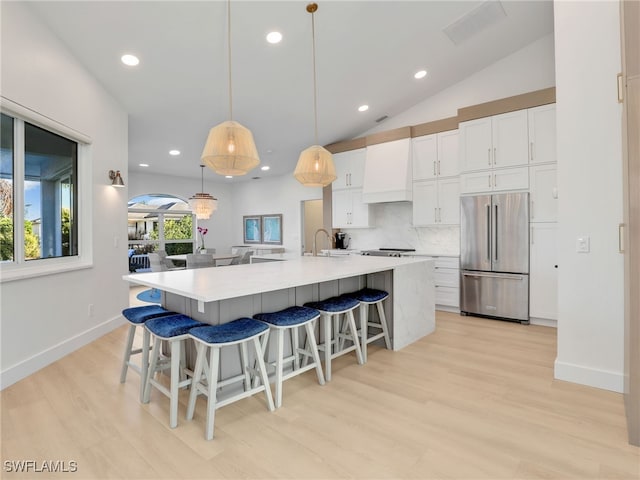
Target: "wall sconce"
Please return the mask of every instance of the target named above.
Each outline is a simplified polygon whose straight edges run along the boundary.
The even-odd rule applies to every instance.
[[[119,170],[115,171],[110,169],[109,173],[109,177],[112,181],[112,186],[117,187],[124,187],[125,185],[122,178]]]

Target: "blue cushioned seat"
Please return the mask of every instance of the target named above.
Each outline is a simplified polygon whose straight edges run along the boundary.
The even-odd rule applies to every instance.
[[[127,308],[122,311],[122,315],[129,321],[137,324],[141,324],[150,319],[170,315],[176,315],[176,313],[169,311],[158,305],[151,305],[147,306],[142,306]]]
[[[368,288],[365,288],[358,291],[350,293],[345,294],[345,296],[351,297],[363,302],[374,303],[383,300],[389,296],[388,292],[380,290]]]
[[[217,343],[225,343],[234,342],[255,336],[269,328],[266,324],[250,318],[241,318],[230,322],[218,325],[213,325],[201,326],[190,330],[188,334],[206,343],[212,344]]]
[[[192,328],[207,325],[182,314],[175,314],[175,315],[160,317],[149,320],[145,323],[146,328],[158,337],[169,338],[183,335],[189,332]]]
[[[326,299],[322,301],[305,303],[304,306],[307,307],[328,312],[339,312],[344,311],[357,306],[359,304],[359,300],[342,295],[341,296],[333,297]]]
[[[282,327],[299,325],[300,324],[315,318],[319,316],[319,312],[315,309],[306,307],[293,306],[280,311],[268,313],[262,313],[254,315],[254,318],[268,323],[273,325]]]

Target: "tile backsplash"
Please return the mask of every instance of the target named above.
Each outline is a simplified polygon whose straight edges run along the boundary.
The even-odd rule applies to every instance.
[[[413,227],[412,222],[412,204],[408,202],[370,204],[370,220],[371,228],[355,229],[341,229],[349,234],[351,240],[349,248],[361,250],[383,248],[387,247],[396,248],[413,248],[417,251],[437,255],[458,255],[460,247],[460,226]]]

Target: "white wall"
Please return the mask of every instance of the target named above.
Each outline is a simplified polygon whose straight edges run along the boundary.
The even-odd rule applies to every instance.
[[[454,85],[429,98],[400,114],[386,120],[363,135],[395,128],[413,125],[456,116],[458,108],[465,107],[555,86],[554,55],[554,39],[552,33],[509,55]]]
[[[2,26],[1,64],[2,96],[79,131],[91,137],[93,242],[94,262],[92,268],[70,272],[1,283],[1,343],[2,387],[9,385],[102,335],[123,322],[120,312],[128,303],[128,288],[120,276],[127,273],[126,246],[126,189],[111,188],[107,173],[110,169],[127,171],[127,114],[83,68],[49,30],[31,14],[27,2],[2,2]],[[94,316],[88,316],[88,304],[94,305]]]
[[[210,194],[218,200],[218,208],[209,220],[198,220],[198,225],[209,230],[205,238],[205,245],[209,248],[216,248],[217,253],[224,253],[229,251],[230,247],[236,241],[231,230],[233,210],[232,186],[228,184],[213,183],[205,180],[204,185],[205,192]],[[201,191],[201,183],[199,179],[177,177],[150,173],[130,172],[128,176],[128,199],[144,194],[157,193],[171,194],[186,200],[194,194]]]
[[[621,71],[620,56],[619,2],[577,2],[555,1],[555,35],[556,57],[559,209],[559,295],[558,354],[555,366],[555,374],[557,378],[622,392],[623,382],[623,256],[618,253],[618,223],[622,221],[622,202],[621,105],[617,103],[616,74]],[[591,253],[576,253],[577,236],[591,236]]]
[[[322,189],[302,186],[291,174],[282,176],[239,183],[234,186],[232,194],[233,204],[233,218],[231,229],[233,236],[241,246],[243,237],[242,224],[242,216],[247,215],[283,214],[283,246],[287,252],[301,252],[302,218],[302,200],[322,199]]]

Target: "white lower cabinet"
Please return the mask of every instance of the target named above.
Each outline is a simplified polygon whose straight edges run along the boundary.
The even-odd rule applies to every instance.
[[[459,257],[446,257],[434,257],[435,263],[434,267],[435,277],[435,285],[436,305],[446,307],[459,308]]]
[[[558,286],[557,241],[557,225],[554,221],[547,223],[530,223],[530,244],[530,317],[546,319],[557,320],[557,309],[558,299],[557,290]]]
[[[418,226],[441,225],[454,225],[459,224],[459,182],[458,178],[443,179],[414,182],[413,187],[413,225]]]
[[[354,228],[369,227],[369,205],[362,202],[362,188],[349,189],[338,190],[332,191],[332,222],[333,228]]]

